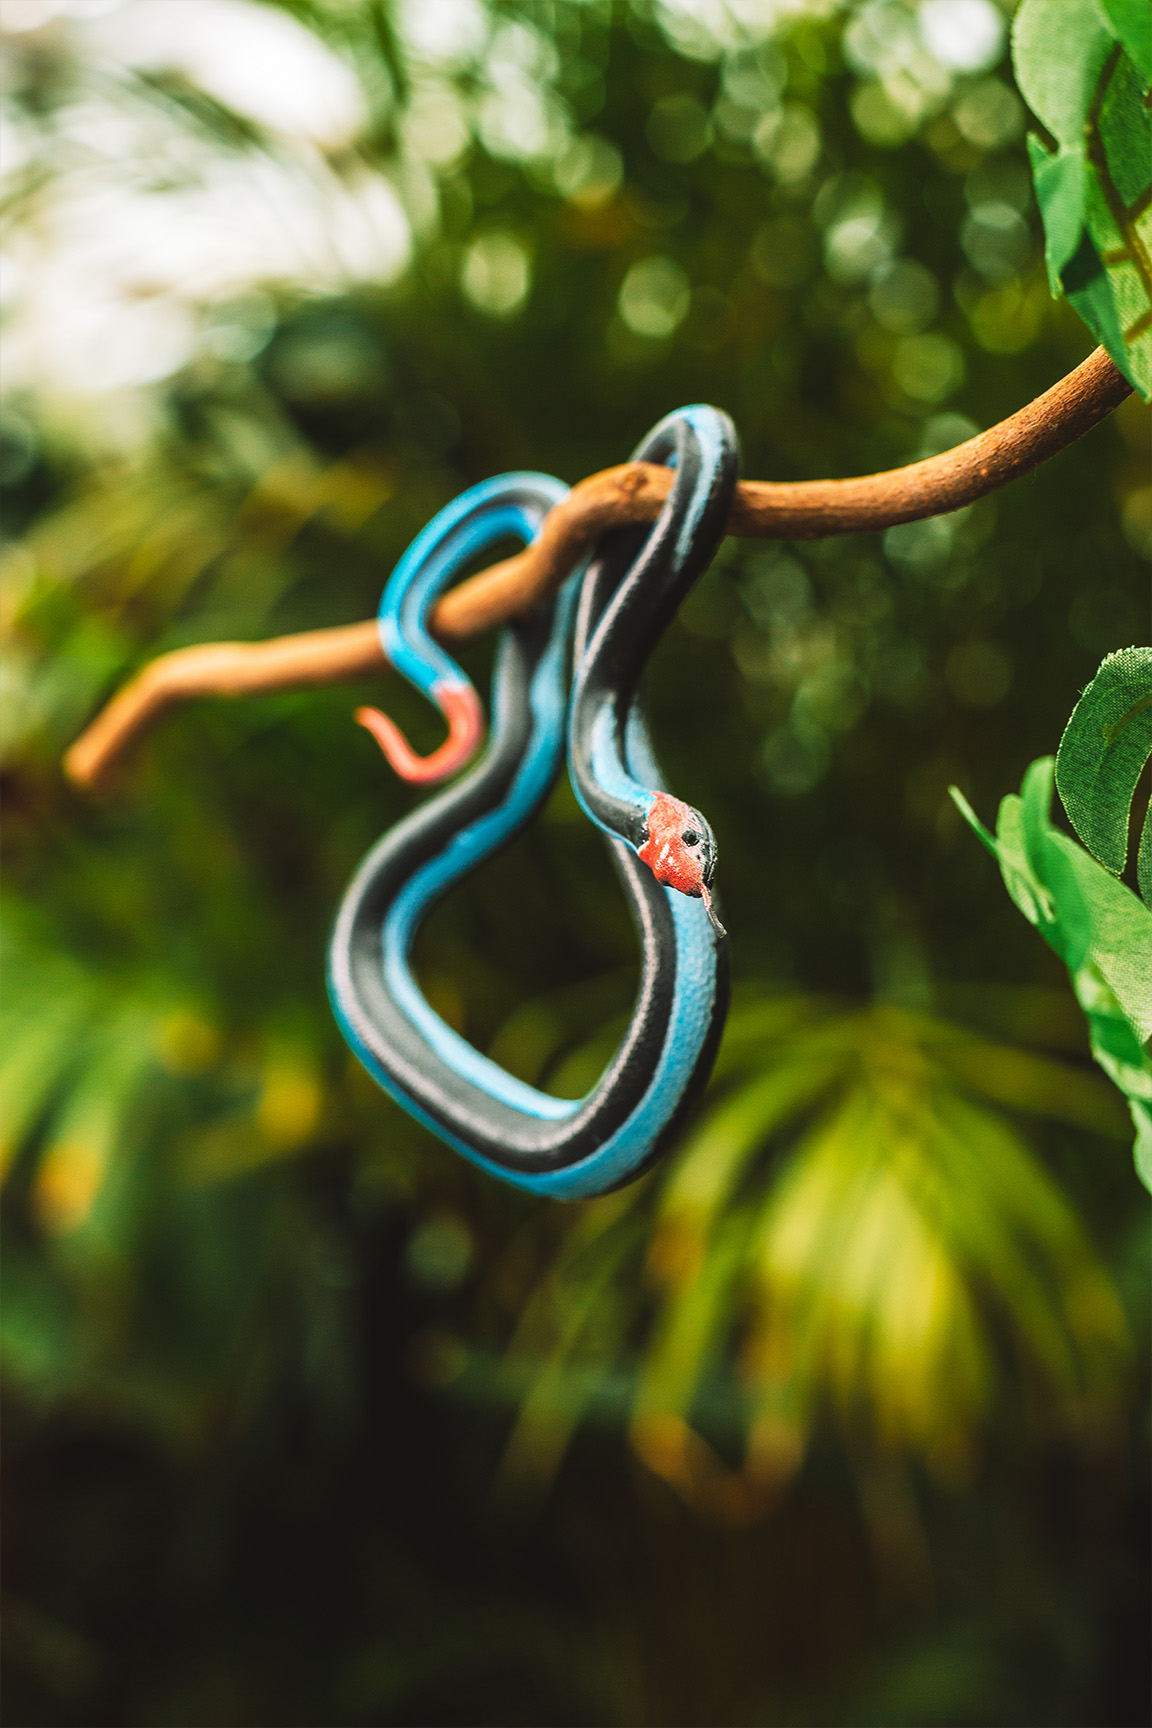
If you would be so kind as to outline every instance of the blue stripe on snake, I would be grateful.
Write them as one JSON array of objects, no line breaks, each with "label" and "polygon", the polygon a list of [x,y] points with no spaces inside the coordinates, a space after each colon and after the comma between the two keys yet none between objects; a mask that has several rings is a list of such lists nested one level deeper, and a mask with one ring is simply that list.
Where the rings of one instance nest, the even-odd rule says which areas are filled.
[{"label": "blue stripe on snake", "polygon": [[[716,847],[704,818],[663,790],[639,703],[638,684],[648,655],[691,584],[709,563],[724,529],[738,468],[735,434],[725,415],[695,406],[666,418],[640,447],[636,458],[675,467],[674,487],[654,527],[611,535],[588,565],[502,635],[494,676],[491,732],[485,755],[454,786],[435,795],[382,838],[357,870],[339,909],[329,950],[329,991],[340,1029],[365,1067],[391,1096],[462,1155],[516,1187],[559,1198],[595,1196],[634,1178],[662,1148],[710,1071],[727,1003],[727,952],[709,902]],[[423,917],[446,891],[514,837],[543,805],[566,752],[576,797],[604,832],[641,941],[641,975],[631,1021],[616,1055],[584,1099],[560,1100],[514,1078],[467,1043],[427,1003],[411,970],[411,949]],[[381,606],[381,635],[390,660],[427,693],[465,676],[427,633],[430,608],[455,575],[513,533],[527,543],[567,488],[543,474],[511,474],[474,486],[440,513],[415,540],[389,580]],[[567,694],[569,659],[574,667],[571,699]]]}]

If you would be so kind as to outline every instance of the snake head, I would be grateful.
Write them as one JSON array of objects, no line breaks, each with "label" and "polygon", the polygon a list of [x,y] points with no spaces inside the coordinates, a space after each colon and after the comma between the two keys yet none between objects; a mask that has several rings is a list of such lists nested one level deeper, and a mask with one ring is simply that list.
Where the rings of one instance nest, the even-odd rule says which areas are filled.
[{"label": "snake head", "polygon": [[722,938],[726,933],[713,908],[711,893],[717,854],[716,842],[710,826],[697,809],[666,793],[656,792],[648,814],[646,842],[638,849],[638,856],[650,867],[658,882],[691,897],[701,898],[717,936]]}]

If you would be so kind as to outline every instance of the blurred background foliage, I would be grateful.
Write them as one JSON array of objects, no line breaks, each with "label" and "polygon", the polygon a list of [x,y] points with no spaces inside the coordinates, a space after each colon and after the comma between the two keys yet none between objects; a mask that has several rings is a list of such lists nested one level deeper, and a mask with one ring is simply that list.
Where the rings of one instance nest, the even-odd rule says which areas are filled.
[{"label": "blurred background foliage", "polygon": [[[427,516],[472,480],[521,465],[576,478],[614,462],[670,407],[703,398],[733,413],[751,476],[807,479],[877,470],[949,447],[1039,394],[1090,346],[1074,313],[1049,298],[1003,11],[990,0],[284,0],[5,0],[4,760],[7,850],[3,1008],[7,1719],[14,1723],[1124,1723],[1144,1721],[1148,1253],[1127,1112],[1092,1066],[1067,978],[1016,913],[946,794],[952,781],[985,810],[1054,744],[1102,654],[1146,637],[1147,415],[1135,402],[1027,481],[950,517],[822,544],[727,544],[654,658],[649,705],[670,783],[715,825],[737,995],[712,1090],[663,1166],[630,1190],[577,1208],[541,1205],[476,1174],[405,1118],[356,1068],[330,1022],[322,988],[326,926],[356,859],[412,802],[349,718],[357,699],[381,700],[425,747],[437,722],[392,684],[199,706],[171,717],[102,802],[67,788],[59,755],[125,675],[165,648],[369,617],[386,571]],[[538,826],[438,910],[421,939],[420,973],[438,1010],[512,1071],[563,1094],[589,1084],[616,1040],[634,980],[634,941],[599,842],[562,786]]]}]

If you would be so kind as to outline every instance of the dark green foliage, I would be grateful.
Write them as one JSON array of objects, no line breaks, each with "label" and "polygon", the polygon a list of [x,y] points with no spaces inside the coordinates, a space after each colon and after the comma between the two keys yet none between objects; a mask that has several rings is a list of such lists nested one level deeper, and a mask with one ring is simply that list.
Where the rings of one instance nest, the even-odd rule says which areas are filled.
[{"label": "dark green foliage", "polygon": [[1135,0],[1023,0],[1013,25],[1013,64],[1022,94],[1049,134],[1048,143],[1031,134],[1027,143],[1045,232],[1049,279],[1053,294],[1066,296],[1120,369],[1148,399],[1152,397],[1152,126],[1147,96],[1152,82],[1152,14]]},{"label": "dark green foliage", "polygon": [[[1094,1056],[1128,1099],[1136,1130],[1135,1161],[1144,1184],[1152,1189],[1152,913],[1119,879],[1128,858],[1130,812],[1137,784],[1152,752],[1152,648],[1131,648],[1109,656],[1083,694],[1063,734],[1057,758],[1037,760],[1028,770],[1020,797],[1010,796],[1001,803],[995,839],[982,827],[960,793],[952,789],[956,804],[1000,863],[1011,897],[1069,967],[1074,989],[1087,1017]],[[1052,827],[1048,817],[1054,778],[1072,825],[1099,863]],[[1137,874],[1144,901],[1151,904],[1149,817],[1146,813],[1137,858]]]},{"label": "dark green foliage", "polygon": [[[1108,657],[1079,701],[1065,729],[1056,758],[1056,784],[1073,826],[1094,855],[1116,876],[1123,874],[1128,857],[1131,809],[1139,781],[1152,753],[1152,648],[1130,648]],[[1141,895],[1152,906],[1152,878],[1149,874],[1150,816],[1146,813],[1138,848],[1138,876]]]}]

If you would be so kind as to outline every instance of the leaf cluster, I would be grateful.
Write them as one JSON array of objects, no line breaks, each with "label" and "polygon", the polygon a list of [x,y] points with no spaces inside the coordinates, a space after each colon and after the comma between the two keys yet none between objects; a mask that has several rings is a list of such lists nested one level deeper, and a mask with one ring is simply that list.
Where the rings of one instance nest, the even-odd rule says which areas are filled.
[{"label": "leaf cluster", "polygon": [[[1125,1327],[1109,1283],[1076,1217],[1003,1109],[1123,1132],[1098,1082],[1048,1057],[992,1042],[942,1021],[885,1007],[843,1012],[819,1001],[785,998],[746,1004],[733,1012],[709,1106],[658,1179],[587,1210],[531,1293],[497,1380],[520,1406],[504,1467],[512,1483],[550,1477],[577,1422],[616,1386],[638,1455],[697,1509],[730,1523],[754,1519],[775,1504],[802,1465],[822,1415],[838,1422],[853,1451],[910,1453],[947,1481],[964,1481],[975,1467],[981,1432],[1009,1384],[1028,1384],[1034,1415],[1101,1409],[1126,1348]],[[646,1292],[638,1324],[636,1288]]]},{"label": "leaf cluster", "polygon": [[[952,794],[964,815],[1000,864],[1006,886],[1017,906],[1067,965],[1077,998],[1086,1014],[1094,1056],[1129,1101],[1136,1132],[1135,1162],[1144,1184],[1152,1189],[1152,940],[1152,810],[1144,816],[1135,868],[1143,903],[1121,879],[1128,859],[1130,813],[1138,781],[1152,754],[1152,648],[1130,648],[1109,656],[1084,692],[1063,734],[1057,757],[1038,760],[1028,769],[1020,796],[1010,795],[1001,802],[995,838],[982,826],[955,787]],[[1050,823],[1053,780],[1073,826],[1089,851],[1085,852]]]},{"label": "leaf cluster", "polygon": [[1013,23],[1013,62],[1021,93],[1046,130],[1046,138],[1030,134],[1028,144],[1036,192],[1045,228],[1047,265],[1052,293],[1066,296],[1120,369],[1149,400],[1152,394],[1152,20],[1141,0],[1023,0]]}]

